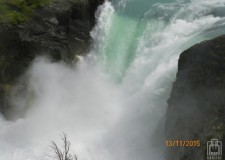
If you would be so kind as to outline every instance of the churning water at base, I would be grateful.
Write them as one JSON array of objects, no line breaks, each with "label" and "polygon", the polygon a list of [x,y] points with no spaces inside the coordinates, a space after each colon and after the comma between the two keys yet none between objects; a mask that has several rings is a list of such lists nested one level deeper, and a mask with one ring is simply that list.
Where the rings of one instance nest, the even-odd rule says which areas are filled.
[{"label": "churning water at base", "polygon": [[15,106],[11,116],[18,119],[12,122],[0,117],[0,160],[50,160],[50,150],[49,145],[51,140],[59,141],[59,133],[66,132],[71,142],[71,151],[78,155],[79,160],[163,160],[164,144],[163,129],[164,117],[167,105],[166,103],[176,74],[178,57],[180,53],[195,43],[221,35],[225,33],[225,0],[179,0],[175,1],[125,0],[115,0],[111,2],[105,2],[96,13],[97,23],[91,34],[94,41],[89,54],[85,57],[81,57],[77,65],[72,67],[62,63],[53,63],[43,58],[37,58],[21,81],[12,92],[12,105]]}]

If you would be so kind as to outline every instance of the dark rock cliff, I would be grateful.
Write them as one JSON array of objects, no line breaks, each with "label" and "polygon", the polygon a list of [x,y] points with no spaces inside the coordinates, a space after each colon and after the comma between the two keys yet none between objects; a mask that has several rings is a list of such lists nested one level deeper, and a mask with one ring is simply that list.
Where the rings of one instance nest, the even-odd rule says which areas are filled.
[{"label": "dark rock cliff", "polygon": [[[168,105],[169,105],[166,117],[166,136],[167,140],[200,140],[202,146],[198,147],[168,147],[167,160],[207,160],[207,141],[210,141],[213,137],[221,141],[225,144],[225,35],[208,41],[205,41],[192,47],[181,54],[179,60],[177,78],[173,86],[170,99],[168,101]],[[223,147],[223,153],[225,153],[225,147]]]},{"label": "dark rock cliff", "polygon": [[8,92],[17,79],[26,69],[35,57],[39,55],[45,55],[56,61],[62,60],[71,63],[75,60],[76,56],[85,52],[89,45],[90,41],[90,32],[95,22],[95,12],[97,8],[104,0],[53,0],[53,2],[47,6],[35,9],[35,15],[27,22],[15,25],[3,24],[0,25],[0,109],[4,114],[7,109],[7,98]]}]

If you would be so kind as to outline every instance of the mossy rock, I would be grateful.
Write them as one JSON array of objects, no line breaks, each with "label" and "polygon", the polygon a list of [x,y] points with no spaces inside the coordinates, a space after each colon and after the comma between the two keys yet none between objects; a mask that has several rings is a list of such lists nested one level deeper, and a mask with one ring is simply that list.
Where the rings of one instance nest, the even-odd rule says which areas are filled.
[{"label": "mossy rock", "polygon": [[206,159],[207,142],[214,138],[225,143],[225,102],[224,98],[225,92],[225,36],[221,36],[214,39],[199,43],[185,51],[180,56],[178,66],[178,71],[176,81],[173,86],[169,101],[168,102],[168,108],[166,116],[166,139],[199,139],[201,142],[201,146],[192,150],[185,148],[184,149],[178,148],[176,152],[168,151],[168,159],[181,160],[197,159],[202,160]]},{"label": "mossy rock", "polygon": [[12,85],[10,84],[2,84],[1,87],[6,93],[9,93],[10,89],[11,91]]},{"label": "mossy rock", "polygon": [[0,23],[16,24],[25,22],[29,20],[34,14],[34,9],[45,6],[51,2],[51,0],[0,0]]}]

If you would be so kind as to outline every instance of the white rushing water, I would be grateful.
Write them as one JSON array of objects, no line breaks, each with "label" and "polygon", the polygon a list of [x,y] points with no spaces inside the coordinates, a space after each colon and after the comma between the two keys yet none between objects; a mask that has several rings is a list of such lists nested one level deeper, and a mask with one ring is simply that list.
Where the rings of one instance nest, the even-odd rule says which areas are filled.
[{"label": "white rushing water", "polygon": [[218,36],[225,33],[225,0],[180,0],[174,1],[158,0],[115,0],[111,2],[106,1],[96,12],[97,23],[91,34],[93,38],[93,42],[90,52],[86,57],[81,57],[77,65],[72,67],[62,63],[53,63],[42,57],[37,58],[12,93],[12,104],[15,110],[11,114],[17,119],[13,121],[7,121],[0,117],[0,160],[50,160],[50,140],[60,142],[59,134],[66,132],[71,143],[71,151],[77,154],[79,160],[164,160],[164,139],[163,134],[164,117],[167,107],[166,103],[177,71],[177,62],[180,53],[189,47],[198,42]]}]

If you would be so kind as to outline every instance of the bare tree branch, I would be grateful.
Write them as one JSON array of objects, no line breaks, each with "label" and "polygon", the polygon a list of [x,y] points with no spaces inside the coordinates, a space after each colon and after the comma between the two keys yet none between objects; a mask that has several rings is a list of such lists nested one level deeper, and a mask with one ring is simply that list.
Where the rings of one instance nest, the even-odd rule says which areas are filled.
[{"label": "bare tree branch", "polygon": [[64,132],[61,137],[62,138],[63,146],[62,144],[62,149],[59,148],[57,144],[53,141],[52,141],[50,146],[53,152],[54,156],[51,156],[57,160],[78,160],[78,158],[76,154],[75,153],[74,158],[70,152],[70,148],[71,144],[69,140],[68,141],[67,136]]}]

